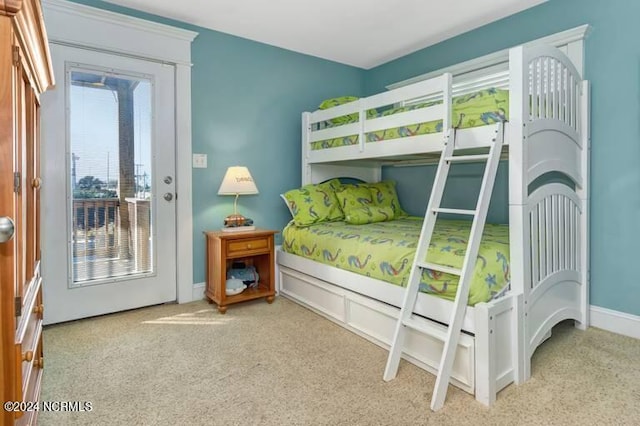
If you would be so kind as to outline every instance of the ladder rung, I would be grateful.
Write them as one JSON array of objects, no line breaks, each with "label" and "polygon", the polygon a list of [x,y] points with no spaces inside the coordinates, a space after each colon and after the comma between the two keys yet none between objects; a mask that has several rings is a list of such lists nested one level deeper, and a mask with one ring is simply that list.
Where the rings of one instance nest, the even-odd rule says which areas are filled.
[{"label": "ladder rung", "polygon": [[489,154],[480,154],[476,155],[471,155],[453,156],[445,157],[446,162],[447,161],[459,163],[479,162],[481,161],[488,160],[489,156]]},{"label": "ladder rung", "polygon": [[462,215],[470,215],[475,216],[476,214],[476,210],[455,209],[447,208],[435,208],[431,211],[438,213],[446,213]]},{"label": "ladder rung", "polygon": [[426,262],[418,262],[417,266],[428,269],[442,272],[454,275],[462,276],[462,271],[459,269],[444,265],[437,264]]},{"label": "ladder rung", "polygon": [[423,324],[412,317],[410,317],[402,322],[403,325],[407,327],[422,333],[438,339],[442,341],[446,341],[447,335],[446,330],[440,330],[435,327],[430,327],[428,328]]}]

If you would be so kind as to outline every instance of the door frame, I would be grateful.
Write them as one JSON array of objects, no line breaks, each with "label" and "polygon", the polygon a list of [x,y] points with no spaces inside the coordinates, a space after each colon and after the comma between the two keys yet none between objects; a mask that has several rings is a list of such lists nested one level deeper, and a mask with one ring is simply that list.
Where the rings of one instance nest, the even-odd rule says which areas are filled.
[{"label": "door frame", "polygon": [[[42,4],[49,42],[64,45],[174,65],[176,70],[175,83],[175,118],[176,146],[181,148],[176,150],[176,255],[177,303],[186,303],[203,297],[194,291],[193,280],[193,229],[192,206],[192,187],[191,96],[191,43],[199,33],[62,0],[43,0]],[[42,144],[57,142],[47,140],[46,123],[42,123]],[[46,239],[47,229],[42,229],[43,239]]]}]

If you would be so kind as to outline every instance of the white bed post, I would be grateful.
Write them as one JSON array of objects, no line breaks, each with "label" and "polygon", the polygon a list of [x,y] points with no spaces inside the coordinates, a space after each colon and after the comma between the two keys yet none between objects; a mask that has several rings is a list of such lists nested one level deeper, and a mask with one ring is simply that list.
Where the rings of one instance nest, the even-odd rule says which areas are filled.
[{"label": "white bed post", "polygon": [[509,126],[510,134],[509,157],[509,216],[511,292],[514,296],[512,342],[512,349],[514,376],[514,380],[516,384],[526,381],[530,375],[530,358],[527,353],[526,346],[526,324],[527,300],[530,289],[529,239],[530,227],[527,215],[527,208],[528,190],[526,152],[525,146],[527,133],[526,125],[529,117],[529,103],[528,99],[529,87],[529,65],[526,59],[524,48],[520,46],[509,50],[510,84],[509,89],[510,93]]},{"label": "white bed post", "polygon": [[357,101],[359,105],[359,129],[358,138],[360,153],[364,152],[366,140],[365,126],[366,121],[367,117],[366,118],[365,102],[361,99]]},{"label": "white bed post", "polygon": [[576,191],[581,201],[581,242],[580,265],[582,278],[580,299],[581,319],[580,323],[576,323],[577,328],[584,330],[589,326],[589,287],[590,283],[589,242],[589,214],[590,192],[589,184],[590,182],[590,152],[591,148],[590,131],[590,87],[588,81],[582,81],[581,89],[582,93],[581,100],[580,128],[582,147],[581,156],[582,182],[582,186]]},{"label": "white bed post", "polygon": [[302,115],[302,139],[302,165],[301,184],[304,185],[312,183],[312,179],[311,166],[308,162],[308,152],[310,148],[310,143],[309,139],[310,133],[310,118],[311,114],[308,112],[304,112]]},{"label": "white bed post", "polygon": [[496,334],[492,331],[496,329],[494,315],[489,315],[488,303],[479,303],[474,306],[476,327],[475,344],[475,397],[477,401],[487,406],[491,406],[495,402],[497,394],[496,373]]}]

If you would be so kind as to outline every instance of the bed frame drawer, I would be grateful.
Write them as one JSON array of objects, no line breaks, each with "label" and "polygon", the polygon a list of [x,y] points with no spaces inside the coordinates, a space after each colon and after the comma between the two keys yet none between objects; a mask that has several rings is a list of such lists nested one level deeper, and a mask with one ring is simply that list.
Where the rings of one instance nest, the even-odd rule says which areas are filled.
[{"label": "bed frame drawer", "polygon": [[[346,322],[352,330],[385,348],[389,348],[400,311],[396,308],[357,294],[348,294],[346,302]],[[412,329],[407,330],[403,351],[403,358],[436,375],[445,343],[438,336],[446,335],[446,328],[440,324],[427,319],[414,315],[413,319],[419,323],[424,329],[432,330],[432,334],[424,334]],[[458,387],[470,393],[474,393],[475,383],[475,342],[473,336],[461,333],[452,371],[452,383]]]},{"label": "bed frame drawer", "polygon": [[[389,348],[400,310],[397,308],[328,283],[316,278],[280,265],[279,274],[280,290],[283,295],[305,306],[357,334],[386,349]],[[446,331],[445,327],[426,318],[418,317],[417,319],[426,330],[433,330],[433,335],[426,335],[413,330],[408,331],[404,349],[403,358],[419,367],[436,374],[444,343],[439,337]],[[452,373],[452,384],[465,391],[473,394],[475,390],[475,341],[473,336],[461,333]]]},{"label": "bed frame drawer", "polygon": [[281,267],[280,272],[280,291],[285,295],[289,296],[293,299],[302,303],[327,317],[341,322],[345,322],[345,304],[344,290],[327,284],[320,280],[305,275],[296,271]]}]

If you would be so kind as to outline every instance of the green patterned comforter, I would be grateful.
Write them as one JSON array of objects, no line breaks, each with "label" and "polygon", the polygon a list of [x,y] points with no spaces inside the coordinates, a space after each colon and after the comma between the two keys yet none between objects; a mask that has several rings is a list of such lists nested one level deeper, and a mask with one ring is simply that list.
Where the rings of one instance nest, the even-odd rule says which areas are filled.
[{"label": "green patterned comforter", "polygon": [[[452,101],[453,126],[460,129],[476,127],[496,123],[508,119],[509,101],[509,93],[505,90],[492,88],[470,94],[454,97]],[[442,120],[429,122],[366,133],[365,135],[367,143],[418,135],[442,132]],[[312,150],[317,150],[357,144],[359,139],[358,135],[350,135],[343,137],[318,141],[311,143]],[[368,111],[367,119],[392,115],[398,113],[432,106],[441,102],[435,102],[423,103],[406,107],[392,108],[379,113]],[[346,120],[341,120],[340,125],[358,121],[358,114],[345,116]]]},{"label": "green patterned comforter", "polygon": [[[406,286],[422,224],[422,218],[409,217],[391,221],[362,225],[350,225],[343,222],[325,222],[306,227],[297,227],[292,222],[283,229],[283,250],[326,264],[401,286]],[[509,243],[508,226],[487,224],[485,228],[469,296],[469,305],[490,300],[509,283]],[[450,220],[438,220],[428,254],[429,262],[461,268],[471,225],[470,221]],[[459,277],[426,269],[422,274],[420,290],[451,300],[455,298]]]}]

